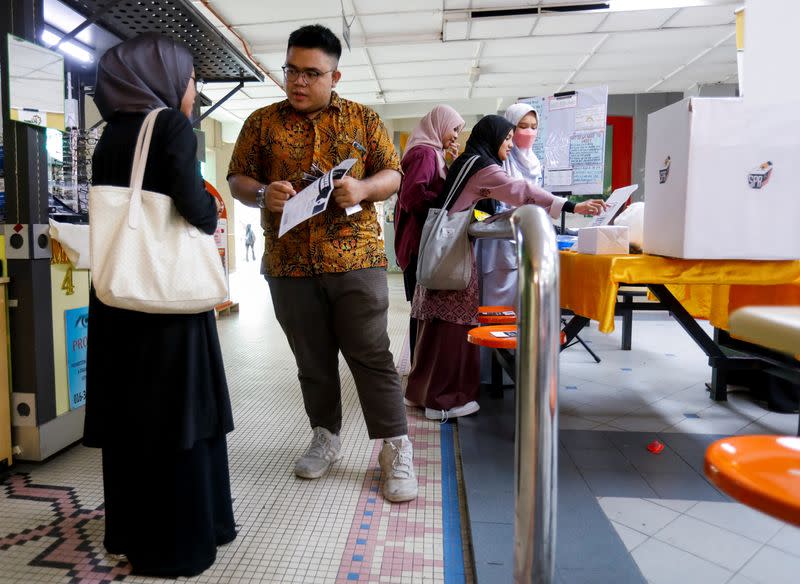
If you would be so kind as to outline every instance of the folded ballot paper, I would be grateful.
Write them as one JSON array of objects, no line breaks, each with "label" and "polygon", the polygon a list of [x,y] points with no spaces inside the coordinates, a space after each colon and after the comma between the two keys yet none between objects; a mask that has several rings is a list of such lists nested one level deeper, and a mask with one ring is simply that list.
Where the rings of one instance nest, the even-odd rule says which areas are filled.
[{"label": "folded ballot paper", "polygon": [[629,226],[605,226],[588,227],[579,229],[578,233],[577,250],[579,253],[599,255],[612,254],[629,254]]}]

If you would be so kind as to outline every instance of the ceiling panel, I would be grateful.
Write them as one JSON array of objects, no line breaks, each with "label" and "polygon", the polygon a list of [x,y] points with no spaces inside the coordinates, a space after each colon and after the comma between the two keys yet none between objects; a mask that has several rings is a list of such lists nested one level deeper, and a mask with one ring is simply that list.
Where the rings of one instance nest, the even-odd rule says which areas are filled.
[{"label": "ceiling panel", "polygon": [[473,62],[471,59],[456,59],[458,60],[436,61],[429,61],[410,63],[384,64],[375,66],[376,73],[381,79],[438,76],[445,74],[467,73]]},{"label": "ceiling panel", "polygon": [[337,86],[337,91],[346,91],[354,93],[362,93],[375,92],[379,90],[378,84],[375,80],[357,81],[349,81],[343,78]]},{"label": "ceiling panel", "polygon": [[578,34],[592,32],[601,24],[606,17],[607,13],[590,13],[588,14],[546,14],[541,16],[534,32],[537,35],[553,35]]},{"label": "ceiling panel", "polygon": [[644,77],[655,78],[663,77],[675,70],[676,66],[669,64],[662,64],[660,65],[652,65],[647,68],[646,75],[641,69],[633,68],[600,69],[590,68],[583,69],[578,72],[573,80],[576,83],[587,83],[602,84],[609,83],[613,81],[635,81]]},{"label": "ceiling panel", "polygon": [[525,75],[517,74],[482,74],[476,83],[476,87],[504,87],[522,85],[550,85],[564,83],[569,77],[572,71],[551,71],[545,72],[529,73]]},{"label": "ceiling panel", "polygon": [[[464,11],[574,3],[578,0],[343,0],[346,15],[357,15],[352,34],[355,51],[345,50],[339,66],[343,77],[337,89],[342,96],[369,104],[455,100],[502,98],[549,94],[557,90],[608,84],[611,94],[642,92],[733,33],[733,0],[702,0],[705,6],[564,14],[522,15],[512,18],[472,18],[470,41],[425,41],[441,35],[445,10]],[[341,6],[336,0],[310,0],[279,5],[261,0],[212,0],[212,6],[223,13],[254,49],[260,62],[280,79],[289,32],[309,22],[319,22],[341,35]],[[735,81],[736,57],[733,37],[683,69],[652,91],[681,91],[695,83],[712,83],[725,79]],[[242,118],[259,105],[283,98],[280,87],[267,83],[249,85],[220,117]],[[210,84],[204,93],[217,100],[231,88]],[[482,72],[470,93],[469,68],[477,64]]]},{"label": "ceiling panel", "polygon": [[395,103],[409,101],[439,101],[451,99],[461,99],[467,97],[467,88],[461,89],[457,88],[445,89],[409,91],[384,91],[385,101]]},{"label": "ceiling panel", "polygon": [[650,29],[654,29],[658,28],[678,11],[671,8],[669,9],[661,9],[615,12],[610,12],[607,19],[598,27],[598,32],[623,31],[628,31]]},{"label": "ceiling panel", "polygon": [[634,69],[639,70],[643,67],[662,64],[672,64],[676,67],[684,63],[698,54],[699,49],[695,47],[683,47],[679,49],[664,51],[641,51],[633,53],[627,52],[600,52],[592,56],[586,66],[607,69],[615,68]]},{"label": "ceiling panel", "polygon": [[370,54],[374,64],[401,63],[420,61],[458,59],[469,59],[473,58],[478,47],[478,41],[465,41],[462,42],[417,44],[371,47]]},{"label": "ceiling panel", "polygon": [[340,96],[350,100],[365,104],[374,104],[383,103],[384,99],[379,96],[377,92],[363,93],[359,93],[339,92]]},{"label": "ceiling panel", "polygon": [[[539,4],[539,0],[472,0],[465,3],[467,7],[477,10],[482,9],[513,8],[521,8],[537,6]],[[446,0],[446,8],[450,9],[452,4],[458,4],[458,2],[453,2]]]},{"label": "ceiling panel", "polygon": [[683,8],[667,23],[666,27],[677,27],[708,26],[728,24],[735,22],[735,16],[734,11],[738,7],[736,3],[719,6],[709,6],[691,7]]},{"label": "ceiling panel", "polygon": [[[645,79],[647,80],[635,81],[616,81],[608,83],[608,88],[609,94],[619,94],[642,93],[657,80],[653,79]],[[573,84],[563,89],[566,91],[586,87],[586,85]]]},{"label": "ceiling panel", "polygon": [[260,108],[275,103],[285,100],[285,96],[281,97],[269,98],[262,98],[246,100],[230,100],[224,103],[224,108],[231,112],[238,113],[246,112],[247,114]]},{"label": "ceiling panel", "polygon": [[[212,4],[215,10],[229,23],[234,26],[257,23],[297,21],[313,13],[316,20],[338,16],[341,20],[341,8],[339,3],[328,0],[303,0],[302,4],[289,2],[265,2],[261,0],[245,0],[225,1],[213,0]],[[285,29],[285,36],[293,29]],[[197,5],[202,2],[192,2]]]},{"label": "ceiling panel", "polygon": [[[442,12],[416,12],[410,13],[398,12],[394,14],[387,14],[371,16],[359,15],[358,20],[367,39],[384,36],[396,37],[403,34],[414,35],[422,35],[426,34],[437,35],[441,32],[442,24]],[[341,20],[339,28],[341,29]]]},{"label": "ceiling panel", "polygon": [[384,92],[391,91],[419,90],[426,89],[436,89],[465,88],[469,86],[469,81],[467,75],[453,75],[434,77],[411,78],[405,79],[381,79],[381,86]]},{"label": "ceiling panel", "polygon": [[243,93],[252,98],[279,97],[284,97],[285,93],[282,88],[270,81],[256,86],[249,86],[243,89]]},{"label": "ceiling panel", "polygon": [[556,71],[573,70],[579,66],[585,55],[563,55],[541,56],[534,56],[497,58],[481,58],[480,65],[482,71],[494,73],[513,73],[547,71]]},{"label": "ceiling panel", "polygon": [[[269,47],[273,50],[285,48],[291,32],[303,26],[311,23],[307,18],[282,22],[272,22],[261,20],[257,18],[249,19],[236,25],[237,31],[245,37],[252,46],[259,47]],[[341,14],[333,18],[327,18],[315,17],[312,22],[316,24],[321,24],[329,28],[339,36],[342,32],[342,25]],[[263,4],[271,7],[272,2]],[[264,50],[262,48],[258,48],[259,53]],[[231,6],[238,3],[230,2]]]},{"label": "ceiling panel", "polygon": [[536,21],[536,17],[519,16],[512,18],[473,18],[471,22],[470,33],[470,39],[481,39],[528,36],[529,35]]},{"label": "ceiling panel", "polygon": [[518,85],[499,88],[475,88],[472,93],[473,98],[501,97],[502,96],[518,98],[525,97],[545,96],[554,93],[559,87],[559,85],[516,84]]},{"label": "ceiling panel", "polygon": [[737,61],[737,51],[735,45],[723,45],[712,50],[699,60],[703,63],[730,63],[735,64]]},{"label": "ceiling panel", "polygon": [[683,80],[692,83],[710,83],[719,82],[737,73],[737,69],[736,64],[719,64],[713,63],[704,65],[698,63],[694,63],[675,74],[671,79],[678,80]]},{"label": "ceiling panel", "polygon": [[342,74],[342,79],[345,80],[360,81],[373,79],[370,67],[366,65],[361,66],[339,67],[339,69]]},{"label": "ceiling panel", "polygon": [[557,37],[540,37],[536,36],[524,39],[494,40],[484,41],[485,45],[481,57],[491,58],[498,57],[523,56],[566,55],[584,54],[590,52],[602,37],[598,35],[590,35],[569,35]]},{"label": "ceiling panel", "polygon": [[280,67],[285,63],[286,53],[284,48],[284,51],[268,53],[255,53],[255,56],[263,66],[278,73],[281,73]]},{"label": "ceiling panel", "polygon": [[666,29],[651,31],[628,32],[612,33],[609,39],[602,44],[601,51],[606,52],[628,52],[672,50],[678,47],[693,47],[704,48],[713,45],[726,35],[733,32],[733,27],[703,27],[701,28],[674,30]]},{"label": "ceiling panel", "polygon": [[351,6],[353,6],[358,14],[392,13],[416,11],[425,11],[430,12],[437,11],[441,13],[442,4],[441,0],[403,0],[403,3],[396,0],[344,0],[345,12],[348,16],[352,13]]}]

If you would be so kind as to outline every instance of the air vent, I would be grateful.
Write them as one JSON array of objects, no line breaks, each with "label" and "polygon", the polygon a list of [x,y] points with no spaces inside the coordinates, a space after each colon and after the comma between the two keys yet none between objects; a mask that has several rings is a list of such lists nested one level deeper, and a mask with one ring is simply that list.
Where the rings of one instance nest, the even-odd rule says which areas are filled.
[{"label": "air vent", "polygon": [[570,4],[524,8],[516,8],[476,11],[472,11],[470,15],[473,19],[506,17],[528,15],[534,15],[557,12],[562,13],[584,12],[588,11],[610,9],[610,2],[593,2],[589,3]]}]

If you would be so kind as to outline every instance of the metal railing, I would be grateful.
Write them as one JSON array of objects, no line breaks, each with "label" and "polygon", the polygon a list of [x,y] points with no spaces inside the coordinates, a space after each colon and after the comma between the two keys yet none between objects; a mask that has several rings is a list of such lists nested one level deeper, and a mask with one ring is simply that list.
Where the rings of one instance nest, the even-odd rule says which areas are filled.
[{"label": "metal railing", "polygon": [[549,584],[554,581],[555,559],[557,494],[557,473],[558,365],[560,322],[559,283],[559,260],[553,226],[545,210],[533,205],[526,205],[514,211],[509,218],[501,218],[491,223],[474,223],[469,230],[471,237],[513,239],[517,242],[518,274],[516,385],[515,482],[515,526],[514,583]]}]

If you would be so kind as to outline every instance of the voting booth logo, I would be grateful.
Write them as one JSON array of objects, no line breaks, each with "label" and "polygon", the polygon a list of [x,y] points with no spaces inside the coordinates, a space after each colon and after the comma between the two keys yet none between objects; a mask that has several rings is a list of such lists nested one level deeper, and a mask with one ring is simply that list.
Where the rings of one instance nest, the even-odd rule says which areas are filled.
[{"label": "voting booth logo", "polygon": [[668,155],[666,159],[665,159],[663,168],[659,169],[659,184],[663,184],[666,182],[669,175],[670,164],[671,162],[671,157]]},{"label": "voting booth logo", "polygon": [[747,178],[749,187],[753,189],[760,189],[767,184],[770,178],[773,167],[773,165],[770,161],[766,161],[748,173]]}]

